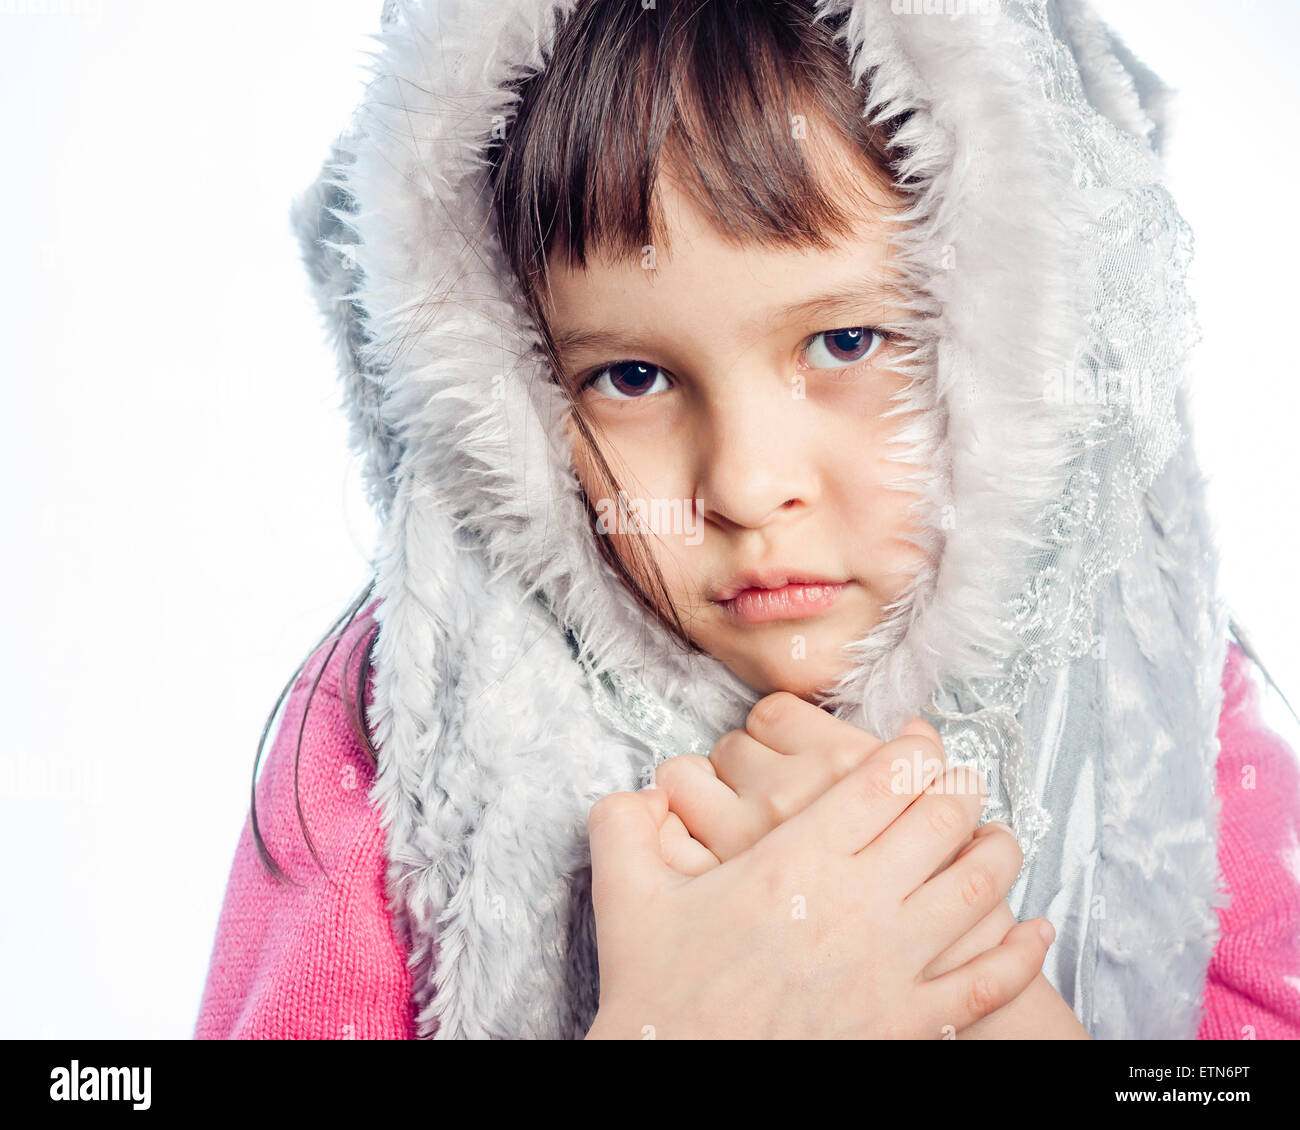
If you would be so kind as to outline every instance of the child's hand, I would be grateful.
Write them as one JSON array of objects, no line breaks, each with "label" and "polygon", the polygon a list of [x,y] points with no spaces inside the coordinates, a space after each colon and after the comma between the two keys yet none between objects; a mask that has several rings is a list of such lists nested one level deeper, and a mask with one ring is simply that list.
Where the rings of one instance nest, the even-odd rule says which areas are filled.
[{"label": "child's hand", "polygon": [[589,830],[601,997],[589,1038],[936,1038],[962,1031],[1023,993],[1040,971],[1047,944],[1033,921],[1014,926],[1000,943],[949,972],[927,980],[923,970],[990,912],[1011,884],[1019,863],[1003,836],[983,835],[964,857],[936,876],[933,870],[968,839],[982,805],[972,776],[957,768],[965,786],[949,797],[898,786],[892,776],[867,762],[741,854],[696,876],[684,876],[664,863],[661,831],[669,812],[664,790],[614,794],[592,806]]},{"label": "child's hand", "polygon": [[[788,692],[778,692],[761,699],[751,710],[744,730],[729,731],[716,744],[710,756],[684,755],[663,762],[656,771],[655,786],[667,792],[670,812],[662,830],[666,860],[682,874],[697,875],[742,852],[813,801],[835,783],[877,753],[885,743]],[[920,737],[923,742],[893,747],[885,756],[890,762],[902,758],[896,770],[908,780],[919,773],[922,777],[918,790],[933,782],[946,768],[946,758],[938,731],[918,717],[905,724],[899,737]]]},{"label": "child's hand", "polygon": [[[664,860],[682,875],[699,875],[740,853],[819,797],[827,788],[869,759],[881,758],[908,778],[921,774],[921,788],[928,787],[947,766],[939,733],[920,717],[910,720],[894,743],[886,744],[794,695],[782,692],[762,698],[750,713],[744,730],[731,731],[718,741],[711,758],[689,755],[672,759],[659,767],[655,784],[667,793],[669,811],[660,831]],[[964,1038],[1087,1037],[1070,1008],[1041,973],[1025,993],[967,1030]],[[930,964],[924,976],[935,977],[1000,943],[1017,922],[1004,898],[995,909]],[[934,871],[938,875],[986,834],[1011,835],[1006,826],[996,823],[982,826]],[[920,740],[898,745],[903,736]]]},{"label": "child's hand", "polygon": [[[961,1035],[961,1039],[1091,1039],[1088,1033],[1049,980],[1040,972],[1026,989],[1011,1002],[968,1027]],[[1010,907],[1004,898],[996,909],[950,946],[923,971],[924,978],[934,977],[959,966],[991,946],[998,945],[1017,924]],[[955,857],[959,860],[983,835],[1010,834],[1000,822],[990,822],[976,829],[969,843]]]}]

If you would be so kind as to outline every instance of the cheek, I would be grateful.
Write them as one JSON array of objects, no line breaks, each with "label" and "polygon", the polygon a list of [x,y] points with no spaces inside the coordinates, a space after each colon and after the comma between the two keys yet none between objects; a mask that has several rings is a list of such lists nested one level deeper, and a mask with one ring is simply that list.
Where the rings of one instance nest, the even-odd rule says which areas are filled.
[{"label": "cheek", "polygon": [[834,522],[839,525],[848,543],[845,547],[885,589],[890,588],[890,576],[910,567],[923,557],[923,552],[907,539],[920,531],[916,509],[923,499],[915,490],[889,486],[917,473],[916,465],[896,462],[901,449],[889,441],[884,431],[869,442],[839,449],[852,453],[835,462],[829,496],[833,500]]},{"label": "cheek", "polygon": [[664,582],[675,598],[689,589],[695,558],[689,554],[700,542],[698,517],[687,518],[685,494],[690,488],[679,473],[685,457],[661,443],[642,443],[623,437],[617,447],[606,437],[601,449],[617,481],[610,480],[571,418],[567,423],[572,465],[581,487],[598,515],[604,515],[608,523],[607,537],[616,554],[629,564],[637,559],[638,536],[621,532],[618,521],[618,491],[623,491],[632,509],[638,499],[647,505],[642,514],[651,515],[651,500],[667,500],[674,504],[659,513],[668,525],[648,539],[648,546],[663,575]]},{"label": "cheek", "polygon": [[609,466],[609,474],[615,476],[615,481],[609,481],[587,442],[571,419],[568,423],[572,464],[582,486],[594,503],[597,497],[613,496],[619,488],[631,498],[674,500],[689,490],[689,483],[681,471],[687,462],[685,452],[667,441],[660,432],[640,434],[631,428],[621,429],[616,441],[607,434],[600,441],[600,450]]}]

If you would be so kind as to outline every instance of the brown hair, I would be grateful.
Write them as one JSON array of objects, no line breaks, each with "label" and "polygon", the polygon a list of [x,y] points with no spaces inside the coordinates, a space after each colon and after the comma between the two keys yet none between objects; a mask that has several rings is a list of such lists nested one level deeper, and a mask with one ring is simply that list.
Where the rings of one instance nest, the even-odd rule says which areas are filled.
[{"label": "brown hair", "polygon": [[[908,115],[872,122],[864,118],[865,92],[853,83],[846,49],[838,40],[848,13],[815,17],[815,0],[657,0],[652,8],[632,0],[580,0],[557,31],[552,51],[541,68],[516,74],[504,86],[518,95],[512,125],[484,149],[495,231],[556,383],[566,392],[579,433],[612,497],[618,494],[614,476],[557,356],[544,310],[549,258],[554,252],[584,268],[589,254],[639,257],[645,245],[670,246],[655,188],[661,175],[671,175],[728,239],[789,248],[826,247],[853,229],[854,215],[836,200],[871,202],[867,185],[893,182],[892,138]],[[602,555],[637,598],[685,647],[694,648],[669,599],[665,582],[643,536],[632,540],[632,563],[625,562],[602,535],[596,538]],[[353,687],[344,663],[343,696],[350,722],[372,764],[378,763],[363,705],[373,663],[374,633],[368,633]],[[862,155],[856,168],[825,164],[835,173],[830,193],[806,159],[808,137],[824,158],[834,157],[825,135]],[[273,719],[306,664],[306,658],[282,692],[264,728],[254,768],[252,827],[259,853],[273,875],[287,878],[266,850],[256,819],[256,773]],[[332,653],[373,591],[374,579],[311,651],[337,633]],[[320,677],[319,672],[307,700],[295,758],[295,788],[305,720]],[[792,127],[800,117],[808,129],[804,135]],[[299,822],[311,847],[299,800]],[[589,519],[597,515],[588,497]]]}]

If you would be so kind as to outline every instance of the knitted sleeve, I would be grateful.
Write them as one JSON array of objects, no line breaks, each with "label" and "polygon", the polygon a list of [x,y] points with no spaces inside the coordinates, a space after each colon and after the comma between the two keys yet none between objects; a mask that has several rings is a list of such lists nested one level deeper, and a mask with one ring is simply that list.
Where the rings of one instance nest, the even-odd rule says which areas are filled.
[{"label": "knitted sleeve", "polygon": [[1249,658],[1233,642],[1223,676],[1225,698],[1219,725],[1220,752],[1217,767],[1217,789],[1221,802],[1218,857],[1222,880],[1232,901],[1218,911],[1221,933],[1209,966],[1199,1039],[1300,1039],[1300,764],[1290,746],[1259,719],[1259,691],[1250,676]]},{"label": "knitted sleeve", "polygon": [[[414,1023],[405,949],[393,930],[385,899],[386,856],[383,829],[367,795],[374,779],[372,768],[348,722],[340,692],[345,657],[354,642],[374,626],[368,616],[355,622],[336,648],[315,691],[303,733],[298,770],[298,792],[305,821],[325,874],[312,856],[299,823],[294,786],[295,751],[308,693],[328,650],[328,644],[314,654],[290,693],[274,743],[265,757],[257,785],[259,829],[273,858],[299,885],[282,884],[270,875],[258,854],[248,816],[236,848],[194,1034],[197,1039],[313,1039],[414,1038]],[[358,659],[355,655],[346,670],[354,676]]]}]

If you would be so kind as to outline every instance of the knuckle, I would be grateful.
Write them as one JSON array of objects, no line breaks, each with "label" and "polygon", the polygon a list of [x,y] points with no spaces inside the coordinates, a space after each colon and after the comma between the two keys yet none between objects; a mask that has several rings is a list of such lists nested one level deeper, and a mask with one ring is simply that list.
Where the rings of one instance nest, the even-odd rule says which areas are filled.
[{"label": "knuckle", "polygon": [[800,809],[796,798],[787,789],[768,791],[762,795],[760,807],[762,814],[770,828],[784,823]]},{"label": "knuckle", "polygon": [[735,730],[727,731],[716,743],[708,760],[710,771],[718,774],[728,766],[734,766],[747,744],[742,740],[745,731]]},{"label": "knuckle", "polygon": [[750,863],[763,898],[770,903],[777,900],[787,885],[788,877],[787,870],[780,856],[767,846],[766,841],[760,841],[753,850],[750,857]]},{"label": "knuckle", "polygon": [[967,1008],[972,1015],[979,1016],[987,1015],[996,1009],[1000,1002],[1000,994],[996,983],[989,973],[979,973],[974,976],[967,992]]},{"label": "knuckle", "polygon": [[775,905],[782,900],[784,892],[784,884],[781,874],[776,869],[770,869],[763,872],[761,877],[762,883],[762,889],[766,902],[770,905]]},{"label": "knuckle", "polygon": [[846,746],[836,746],[827,751],[826,758],[827,764],[833,780],[837,781],[846,776],[860,765],[865,757],[863,749]]},{"label": "knuckle", "polygon": [[988,866],[981,863],[971,866],[961,885],[961,894],[964,902],[971,907],[978,907],[995,895],[998,889],[997,879]]},{"label": "knuckle", "polygon": [[759,727],[771,726],[784,717],[789,708],[789,700],[795,697],[789,691],[778,691],[761,698],[750,710],[746,720],[746,729],[752,724]]},{"label": "knuckle", "polygon": [[967,820],[967,813],[965,805],[959,797],[941,793],[927,794],[926,818],[930,829],[937,836],[946,838],[960,831]]},{"label": "knuckle", "polygon": [[903,792],[898,785],[894,767],[886,759],[876,759],[860,770],[856,779],[858,793],[861,799],[869,804],[885,800],[896,800]]}]

